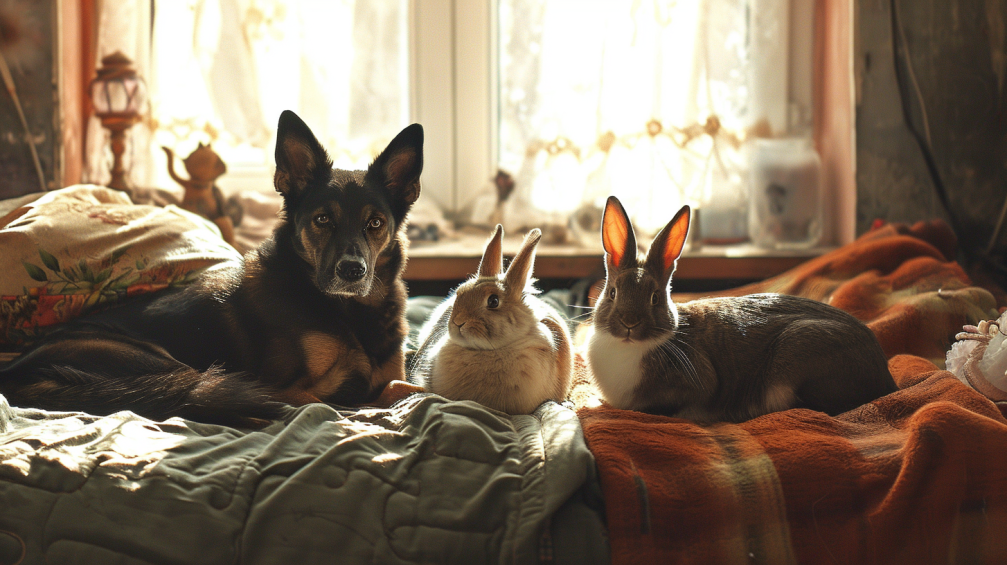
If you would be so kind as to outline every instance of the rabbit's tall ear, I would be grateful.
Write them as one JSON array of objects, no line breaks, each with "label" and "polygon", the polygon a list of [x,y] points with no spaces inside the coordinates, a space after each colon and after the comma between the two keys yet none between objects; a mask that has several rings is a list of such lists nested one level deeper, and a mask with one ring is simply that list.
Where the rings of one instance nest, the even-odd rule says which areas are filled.
[{"label": "rabbit's tall ear", "polygon": [[645,267],[658,274],[669,279],[674,270],[677,260],[682,254],[690,226],[691,208],[687,205],[682,207],[679,211],[654,239],[648,252]]},{"label": "rabbit's tall ear", "polygon": [[611,269],[617,269],[635,267],[637,262],[636,251],[636,240],[634,230],[629,218],[620,201],[614,196],[610,196],[607,201],[602,220],[602,241],[606,256],[606,266]]},{"label": "rabbit's tall ear", "polygon": [[477,271],[477,277],[495,277],[503,271],[502,250],[502,245],[503,229],[502,225],[498,224],[493,234],[487,243]]},{"label": "rabbit's tall ear", "polygon": [[521,293],[530,282],[537,246],[542,236],[541,230],[534,228],[526,235],[520,248],[508,267],[505,277],[505,283],[509,291],[515,293]]}]

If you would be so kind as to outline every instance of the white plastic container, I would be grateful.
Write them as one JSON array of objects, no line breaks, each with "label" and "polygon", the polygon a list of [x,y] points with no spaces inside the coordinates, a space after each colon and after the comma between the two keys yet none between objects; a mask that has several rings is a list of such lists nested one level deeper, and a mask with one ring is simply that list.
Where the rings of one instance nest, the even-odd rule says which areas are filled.
[{"label": "white plastic container", "polygon": [[780,249],[800,249],[812,247],[818,244],[822,235],[822,184],[821,161],[809,138],[781,138],[777,139],[755,139],[751,148],[749,178],[749,235],[753,243],[761,247]]}]

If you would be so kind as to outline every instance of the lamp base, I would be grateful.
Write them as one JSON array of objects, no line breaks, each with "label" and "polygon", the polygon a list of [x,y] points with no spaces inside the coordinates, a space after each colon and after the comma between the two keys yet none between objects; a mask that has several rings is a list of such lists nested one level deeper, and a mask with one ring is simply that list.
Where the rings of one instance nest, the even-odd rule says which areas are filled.
[{"label": "lamp base", "polygon": [[109,130],[111,134],[110,144],[113,157],[113,165],[111,169],[111,179],[107,186],[111,188],[132,194],[132,190],[126,182],[126,170],[123,164],[122,156],[125,150],[125,131],[134,125],[139,117],[135,115],[111,115],[109,116],[99,116],[102,126]]}]

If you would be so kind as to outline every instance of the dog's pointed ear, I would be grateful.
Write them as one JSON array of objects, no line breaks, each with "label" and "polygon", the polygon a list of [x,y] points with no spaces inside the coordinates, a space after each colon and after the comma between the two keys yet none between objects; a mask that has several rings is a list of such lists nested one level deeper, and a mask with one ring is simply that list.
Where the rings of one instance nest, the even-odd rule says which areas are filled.
[{"label": "dog's pointed ear", "polygon": [[274,186],[286,199],[298,195],[313,181],[326,181],[326,176],[331,174],[332,163],[327,154],[306,124],[292,111],[286,110],[281,113],[278,123],[275,152],[276,170],[274,177]]},{"label": "dog's pointed ear", "polygon": [[368,168],[367,179],[386,187],[394,201],[398,202],[402,216],[418,198],[420,193],[420,177],[423,166],[423,151],[424,133],[421,124],[412,124],[401,131],[389,144]]},{"label": "dog's pointed ear", "polygon": [[669,280],[683,251],[690,227],[691,208],[687,205],[681,208],[672,219],[655,238],[648,252],[645,267]]},{"label": "dog's pointed ear", "polygon": [[603,247],[606,253],[606,267],[611,270],[628,268],[637,264],[637,245],[633,227],[627,214],[620,201],[614,196],[610,196],[607,201],[602,220],[602,239]]},{"label": "dog's pointed ear", "polygon": [[477,273],[477,277],[495,277],[503,271],[502,250],[502,245],[503,229],[502,225],[498,224],[493,234],[485,247],[484,253],[480,262]]},{"label": "dog's pointed ear", "polygon": [[507,269],[505,276],[505,282],[509,293],[520,295],[531,281],[537,246],[543,236],[540,229],[534,227],[525,237],[519,249]]}]

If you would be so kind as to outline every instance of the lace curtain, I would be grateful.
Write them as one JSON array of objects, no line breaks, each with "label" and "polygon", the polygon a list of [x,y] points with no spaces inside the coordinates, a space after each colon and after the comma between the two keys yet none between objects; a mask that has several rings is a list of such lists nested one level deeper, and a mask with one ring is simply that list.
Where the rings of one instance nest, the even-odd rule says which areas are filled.
[{"label": "lace curtain", "polygon": [[[499,167],[511,175],[515,189],[501,207],[495,191],[480,193],[470,187],[457,197],[469,210],[445,210],[452,216],[489,224],[502,219],[511,233],[528,226],[560,226],[596,244],[601,203],[610,193],[620,196],[641,231],[658,230],[683,202],[701,207],[701,236],[728,241],[747,237],[747,148],[752,137],[811,134],[811,60],[814,1],[805,0],[497,0],[496,6],[498,100],[497,151]],[[271,190],[272,151],[276,120],[282,109],[294,109],[308,123],[341,168],[362,168],[410,119],[409,0],[107,0],[100,3],[98,58],[119,48],[133,59],[150,87],[150,111],[146,120],[132,129],[126,157],[133,185],[177,189],[166,173],[165,145],[183,158],[200,143],[211,143],[229,167],[219,184],[225,189]],[[111,159],[105,132],[93,118],[89,128],[86,179],[104,182]],[[456,147],[455,159],[465,159],[466,147]],[[457,95],[489,97],[490,93],[466,92]]]},{"label": "lace curtain", "polygon": [[[271,190],[275,123],[283,109],[292,109],[306,121],[340,168],[363,168],[409,120],[407,0],[304,0],[121,0],[101,2],[98,57],[119,49],[134,59],[149,88],[150,108],[145,121],[132,129],[127,161],[133,186],[178,189],[167,173],[164,146],[171,148],[179,159],[186,156],[200,143],[209,143],[228,165],[228,173],[218,182],[223,188]],[[89,129],[88,179],[100,181],[107,178],[111,158],[96,120]],[[181,162],[175,161],[175,168],[185,177]]]},{"label": "lace curtain", "polygon": [[[523,225],[568,225],[594,242],[604,200],[610,193],[619,196],[642,231],[657,231],[684,202],[703,208],[701,227],[711,239],[746,238],[746,138],[810,132],[811,121],[810,66],[804,76],[790,77],[787,54],[794,46],[810,55],[811,36],[789,38],[790,0],[639,0],[619,2],[600,0],[501,0],[499,16],[500,89],[499,166],[514,176],[516,187],[502,215],[513,230]],[[812,3],[794,0],[794,6],[808,21],[794,23],[811,29]],[[788,94],[806,84],[804,100]]]}]

